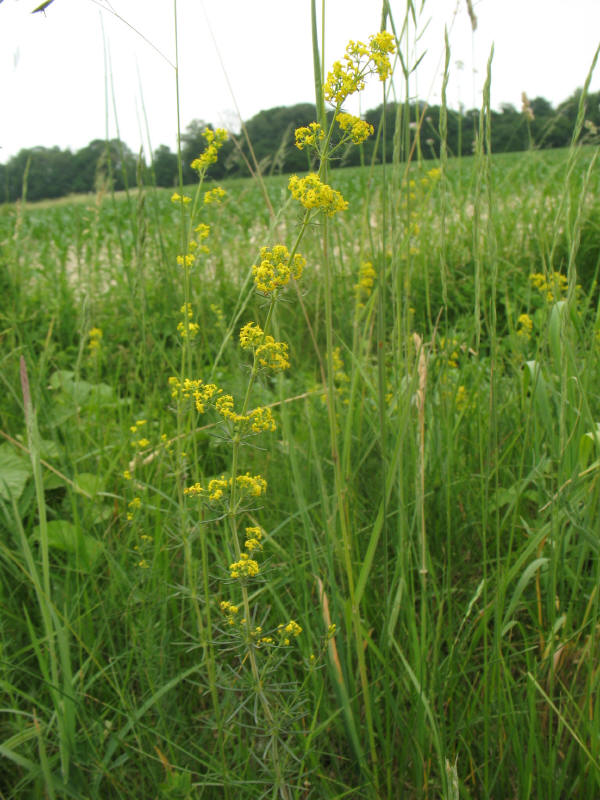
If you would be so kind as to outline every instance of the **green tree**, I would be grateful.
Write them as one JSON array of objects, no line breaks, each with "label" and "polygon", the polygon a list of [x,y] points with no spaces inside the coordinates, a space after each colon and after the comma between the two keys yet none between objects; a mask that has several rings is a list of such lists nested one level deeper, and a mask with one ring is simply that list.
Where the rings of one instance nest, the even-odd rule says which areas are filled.
[{"label": "green tree", "polygon": [[177,155],[170,150],[168,146],[164,145],[160,145],[155,151],[153,161],[154,176],[157,186],[164,187],[173,187],[177,185],[178,181],[178,162]]}]

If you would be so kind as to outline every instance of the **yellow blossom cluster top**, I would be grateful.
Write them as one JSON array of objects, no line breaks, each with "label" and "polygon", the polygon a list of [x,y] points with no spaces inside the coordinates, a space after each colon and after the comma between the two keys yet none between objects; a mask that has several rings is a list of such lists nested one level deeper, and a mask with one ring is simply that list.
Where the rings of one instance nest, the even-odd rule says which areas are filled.
[{"label": "yellow blossom cluster top", "polygon": [[147,424],[147,420],[141,419],[135,422],[131,427],[130,425],[130,430],[133,435],[131,443],[132,446],[139,449],[144,449],[150,445],[150,441],[146,437],[138,438],[137,437],[140,433],[142,428]]},{"label": "yellow blossom cluster top", "polygon": [[239,606],[233,604],[229,601],[221,601],[219,605],[220,609],[226,616],[227,624],[230,625],[236,625],[236,616],[239,612]]},{"label": "yellow blossom cluster top", "polygon": [[204,195],[204,204],[209,205],[213,204],[220,205],[226,195],[226,191],[221,187],[217,187],[213,189],[206,191]]},{"label": "yellow blossom cluster top", "polygon": [[272,432],[276,430],[276,425],[270,409],[265,407],[258,407],[254,409],[246,414],[240,414],[234,411],[234,401],[231,395],[222,394],[217,399],[215,403],[216,412],[233,427],[238,432],[245,432],[249,429],[254,433],[259,433],[264,431],[268,431]]},{"label": "yellow blossom cluster top", "polygon": [[178,378],[173,376],[169,378],[168,383],[171,389],[171,396],[175,399],[188,399],[193,398],[196,408],[199,413],[204,413],[206,408],[206,404],[215,397],[220,395],[223,391],[214,384],[207,384],[201,379],[192,379],[186,378],[182,381]]},{"label": "yellow blossom cluster top", "polygon": [[249,322],[240,329],[240,344],[243,350],[250,351],[254,353],[255,358],[260,366],[275,371],[281,371],[290,367],[290,363],[288,357],[288,343],[275,341],[273,337],[269,335],[265,335],[262,329],[255,323]]},{"label": "yellow blossom cluster top", "polygon": [[459,365],[459,354],[462,348],[458,339],[452,338],[440,337],[439,341],[440,349],[445,355],[447,358],[447,365],[453,369],[457,369]]},{"label": "yellow blossom cluster top", "polygon": [[[254,577],[259,571],[258,564],[251,556],[253,552],[262,550],[262,546],[261,542],[262,536],[262,531],[260,527],[256,526],[247,526],[245,530],[247,538],[245,544],[246,553],[242,553],[238,562],[230,565],[230,575],[232,578],[249,577]],[[260,634],[263,629],[257,629]]]},{"label": "yellow blossom cluster top", "polygon": [[362,144],[374,131],[373,126],[358,117],[345,113],[340,112],[336,116],[336,120],[339,125],[341,130],[345,132],[351,141],[355,144]]},{"label": "yellow blossom cluster top", "polygon": [[276,245],[271,248],[263,247],[260,252],[260,264],[252,266],[252,272],[256,288],[265,294],[270,294],[286,286],[292,277],[297,280],[301,277],[306,261],[304,257],[297,253],[292,258],[287,248],[282,245]]},{"label": "yellow blossom cluster top", "polygon": [[[183,490],[184,494],[190,496],[197,496],[208,499],[210,501],[220,501],[225,497],[226,493],[230,492],[233,482],[231,478],[227,479],[222,475],[221,478],[209,480],[208,487],[203,487],[199,482]],[[236,481],[236,486],[243,496],[258,497],[266,493],[267,483],[260,475],[252,476],[248,471],[246,474],[237,476]]]},{"label": "yellow blossom cluster top", "polygon": [[328,216],[332,216],[339,211],[347,210],[348,206],[341,193],[321,181],[316,173],[312,173],[301,179],[296,175],[291,176],[288,185],[293,197],[301,203],[307,210],[318,208],[322,209]]},{"label": "yellow blossom cluster top", "polygon": [[290,636],[298,637],[302,632],[301,626],[293,620],[291,620],[286,624],[280,624],[277,629],[280,638],[283,645],[288,646],[290,643]]},{"label": "yellow blossom cluster top", "polygon": [[367,299],[371,294],[375,279],[376,279],[376,272],[371,262],[367,261],[362,263],[359,272],[359,278],[358,282],[354,287],[356,295],[358,299]]},{"label": "yellow blossom cluster top", "polygon": [[245,414],[238,414],[234,408],[234,399],[230,394],[226,394],[214,384],[206,384],[200,379],[190,379],[186,378],[182,381],[176,377],[170,377],[169,382],[172,397],[176,399],[193,399],[198,413],[205,413],[208,404],[213,405],[216,412],[238,433],[245,433],[249,431],[253,433],[260,433],[264,431],[276,431],[276,424],[270,409],[262,406],[254,409]]},{"label": "yellow blossom cluster top", "polygon": [[257,560],[251,559],[247,553],[240,553],[240,560],[229,565],[230,575],[231,579],[237,579],[255,577],[259,572],[259,566]]},{"label": "yellow blossom cluster top", "polygon": [[103,337],[103,331],[97,327],[92,327],[89,332],[89,337],[88,348],[91,355],[97,354],[101,347],[101,341]]},{"label": "yellow blossom cluster top", "polygon": [[187,268],[191,268],[194,264],[197,253],[203,253],[208,254],[210,251],[209,247],[204,243],[210,234],[210,226],[205,223],[200,223],[194,229],[196,237],[189,240],[187,248],[187,253],[177,255],[177,265]]},{"label": "yellow blossom cluster top", "polygon": [[256,550],[257,551],[262,550],[262,545],[261,541],[262,537],[262,529],[257,526],[247,526],[245,530],[247,538],[244,545],[246,550],[251,553]]},{"label": "yellow blossom cluster top", "polygon": [[316,122],[312,122],[307,126],[300,127],[295,130],[295,146],[301,150],[306,146],[317,147],[318,143],[324,138],[325,133],[320,124]]},{"label": "yellow blossom cluster top", "polygon": [[548,303],[552,303],[564,298],[568,289],[568,281],[567,276],[557,271],[554,271],[547,276],[541,273],[534,273],[529,276],[530,282],[545,298]]},{"label": "yellow blossom cluster top", "polygon": [[207,146],[204,152],[191,162],[191,167],[199,172],[204,170],[209,166],[217,161],[218,157],[218,151],[227,139],[228,135],[226,130],[219,128],[215,130],[208,128],[202,134],[207,143]]},{"label": "yellow blossom cluster top", "polygon": [[174,192],[170,198],[171,202],[176,203],[180,203],[185,206],[191,202],[191,197],[184,195],[183,196],[176,192]]},{"label": "yellow blossom cluster top", "polygon": [[517,324],[517,335],[525,339],[529,339],[531,335],[533,328],[533,321],[529,315],[524,313],[518,317]]},{"label": "yellow blossom cluster top", "polygon": [[[192,321],[193,313],[191,302],[181,306],[180,313],[183,315],[184,319],[177,324],[177,329],[182,338],[194,338],[200,330],[200,325]],[[187,325],[185,319],[187,316]]]},{"label": "yellow blossom cluster top", "polygon": [[347,97],[364,88],[366,76],[377,73],[382,81],[387,79],[392,71],[389,56],[395,52],[394,38],[390,33],[383,31],[370,37],[368,46],[361,42],[349,41],[344,58],[344,63],[336,61],[328,75],[324,87],[324,95],[326,100],[334,104],[337,108],[341,107]]}]

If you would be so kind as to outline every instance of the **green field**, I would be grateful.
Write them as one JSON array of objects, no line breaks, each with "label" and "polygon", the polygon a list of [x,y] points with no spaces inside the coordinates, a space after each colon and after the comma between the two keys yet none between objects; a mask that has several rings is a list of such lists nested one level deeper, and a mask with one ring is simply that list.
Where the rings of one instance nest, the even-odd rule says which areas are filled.
[{"label": "green field", "polygon": [[[45,203],[0,206],[0,435],[0,798],[8,798],[417,798],[591,798],[600,796],[599,615],[600,333],[598,274],[600,263],[600,180],[594,147],[489,156],[483,122],[475,156],[439,162],[395,159],[390,163],[320,173],[349,205],[330,216],[291,197],[287,176],[225,181],[223,202],[203,202],[213,183],[184,188],[189,204],[151,187]],[[270,278],[252,267],[278,258],[261,247],[289,249]],[[306,260],[302,273],[282,286],[295,252]],[[281,280],[275,292],[256,285],[261,277]]]}]

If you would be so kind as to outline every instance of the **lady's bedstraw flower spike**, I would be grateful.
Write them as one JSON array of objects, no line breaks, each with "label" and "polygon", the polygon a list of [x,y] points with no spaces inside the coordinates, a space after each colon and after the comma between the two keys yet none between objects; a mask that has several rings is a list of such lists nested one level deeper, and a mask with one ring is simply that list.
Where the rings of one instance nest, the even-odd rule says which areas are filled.
[{"label": "lady's bedstraw flower spike", "polygon": [[191,202],[191,197],[184,195],[183,196],[176,192],[174,192],[170,199],[174,203],[181,203],[185,206]]},{"label": "lady's bedstraw flower spike", "polygon": [[290,364],[288,357],[288,343],[275,341],[273,337],[269,335],[265,335],[261,328],[253,322],[249,322],[240,329],[240,344],[243,350],[249,351],[253,352],[260,366],[275,371],[280,371],[289,368]]},{"label": "lady's bedstraw flower spike", "polygon": [[354,144],[362,144],[374,131],[373,126],[358,117],[345,113],[337,113],[336,120],[341,128]]},{"label": "lady's bedstraw flower spike", "polygon": [[208,205],[215,204],[220,205],[226,194],[226,190],[221,187],[217,187],[213,189],[206,191],[204,195],[204,204]]},{"label": "lady's bedstraw flower spike", "polygon": [[386,31],[381,31],[374,35],[369,37],[371,58],[379,75],[380,80],[384,81],[388,78],[391,72],[391,66],[389,56],[395,53],[395,47],[394,38],[392,34]]},{"label": "lady's bedstraw flower spike", "polygon": [[364,89],[366,76],[377,73],[381,80],[386,80],[392,71],[389,56],[395,52],[394,40],[392,34],[384,31],[370,37],[368,48],[364,43],[351,41],[347,46],[343,64],[338,61],[334,63],[324,86],[324,95],[326,100],[334,104],[337,108],[341,107],[347,97]]},{"label": "lady's bedstraw flower spike", "polygon": [[301,277],[306,261],[300,254],[295,254],[292,259],[289,252],[285,246],[276,244],[273,248],[263,247],[260,254],[260,264],[252,266],[252,272],[256,288],[264,294],[270,294],[287,285],[292,277],[297,280]]},{"label": "lady's bedstraw flower spike", "polygon": [[251,559],[247,553],[240,553],[240,560],[229,565],[230,575],[231,579],[241,579],[254,577],[259,574],[259,564],[253,559]]},{"label": "lady's bedstraw flower spike", "polygon": [[281,638],[281,643],[285,646],[289,646],[290,642],[289,636],[297,637],[301,634],[303,629],[294,620],[290,620],[286,625],[281,624],[278,626],[277,631]]},{"label": "lady's bedstraw flower spike", "polygon": [[316,173],[311,173],[302,179],[295,175],[290,178],[288,185],[293,197],[299,201],[306,209],[321,209],[329,216],[333,216],[336,212],[348,209],[348,204],[340,193],[321,181]]},{"label": "lady's bedstraw flower spike", "polygon": [[219,128],[215,130],[208,128],[202,134],[207,143],[206,150],[191,162],[191,167],[200,173],[218,160],[218,151],[222,146],[228,137],[227,131],[223,129]]},{"label": "lady's bedstraw flower spike", "polygon": [[103,332],[100,328],[94,327],[89,331],[89,337],[88,348],[91,355],[97,354],[101,348],[101,343],[103,336]]},{"label": "lady's bedstraw flower spike", "polygon": [[[208,498],[209,501],[219,501],[224,499],[225,495],[231,491],[232,479],[226,479],[224,475],[220,478],[209,481],[208,486],[204,488],[199,482],[193,485],[184,489],[184,494],[188,496],[197,496],[203,498]],[[248,472],[244,475],[240,475],[236,477],[236,485],[239,492],[243,495],[254,497],[259,497],[266,493],[267,487],[267,481],[259,475],[253,476]]]},{"label": "lady's bedstraw flower spike", "polygon": [[301,150],[306,146],[317,147],[319,142],[324,138],[325,133],[319,123],[313,122],[307,126],[301,127],[295,130],[295,146]]}]

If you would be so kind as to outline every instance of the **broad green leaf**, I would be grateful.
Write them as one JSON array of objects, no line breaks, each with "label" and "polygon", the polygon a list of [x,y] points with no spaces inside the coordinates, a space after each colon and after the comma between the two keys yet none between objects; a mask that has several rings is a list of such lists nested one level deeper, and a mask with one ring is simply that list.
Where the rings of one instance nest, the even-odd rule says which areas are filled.
[{"label": "broad green leaf", "polygon": [[32,469],[29,460],[18,454],[14,450],[9,444],[4,444],[0,446],[0,498],[7,500],[13,499],[18,500],[21,495],[28,480],[32,474]]},{"label": "broad green leaf", "polygon": [[[89,570],[102,552],[102,543],[94,538],[84,534],[71,522],[67,520],[54,520],[47,523],[48,541],[49,547],[67,553],[77,555],[79,567],[84,570]],[[34,538],[39,540],[40,536],[39,526],[35,529]]]},{"label": "broad green leaf", "polygon": [[594,454],[600,452],[600,423],[596,423],[596,430],[588,432],[582,435],[579,445],[579,456],[580,464],[583,469],[587,468]]},{"label": "broad green leaf", "polygon": [[92,496],[104,490],[104,484],[102,476],[91,473],[79,473],[75,478],[74,482],[79,487]]},{"label": "broad green leaf", "polygon": [[539,557],[528,565],[522,574],[513,593],[504,616],[502,631],[501,636],[505,636],[511,626],[512,621],[512,616],[520,601],[523,593],[526,587],[540,569],[544,568],[549,560],[547,557]]}]

